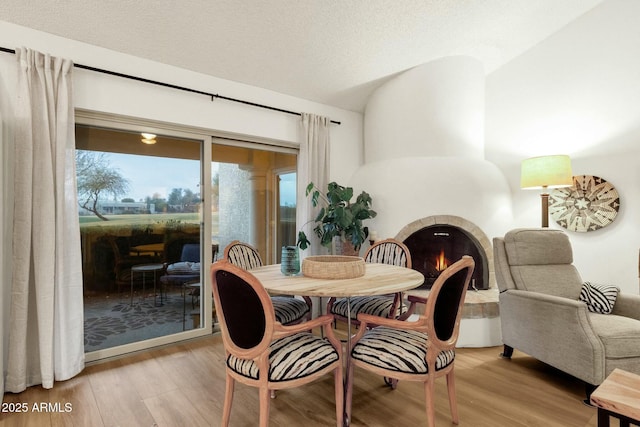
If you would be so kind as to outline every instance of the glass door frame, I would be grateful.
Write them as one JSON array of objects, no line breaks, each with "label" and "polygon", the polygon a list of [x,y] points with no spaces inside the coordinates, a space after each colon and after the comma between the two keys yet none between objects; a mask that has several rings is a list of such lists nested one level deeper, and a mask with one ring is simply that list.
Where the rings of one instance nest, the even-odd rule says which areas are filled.
[{"label": "glass door frame", "polygon": [[[145,132],[194,140],[201,141],[200,176],[202,206],[201,210],[200,223],[201,242],[207,242],[211,235],[211,199],[205,195],[210,194],[211,180],[211,170],[210,165],[212,142],[211,132],[207,133],[202,129],[106,113],[99,113],[80,109],[76,109],[75,122],[77,124],[117,129],[134,132]],[[91,352],[85,354],[85,362],[91,362],[162,345],[170,344],[184,340],[210,335],[213,331],[212,306],[212,299],[200,297],[200,327],[194,329],[173,334]],[[211,282],[208,268],[202,268],[201,273],[201,296],[211,295]],[[211,246],[201,243],[201,265],[208,266],[212,264],[212,251],[205,249]]]}]

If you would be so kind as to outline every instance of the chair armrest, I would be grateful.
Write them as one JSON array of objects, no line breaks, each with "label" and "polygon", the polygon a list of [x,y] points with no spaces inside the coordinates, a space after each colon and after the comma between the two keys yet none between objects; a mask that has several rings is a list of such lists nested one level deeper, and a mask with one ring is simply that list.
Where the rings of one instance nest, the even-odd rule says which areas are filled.
[{"label": "chair armrest", "polygon": [[327,326],[332,324],[333,320],[333,316],[329,315],[323,315],[308,321],[293,325],[289,325],[285,326],[277,322],[276,322],[274,337],[279,338],[301,332],[305,332],[317,327],[322,327]]},{"label": "chair armrest", "polygon": [[422,297],[414,295],[408,295],[407,298],[408,301],[413,304],[419,304],[417,303],[426,304],[427,302],[427,297]]},{"label": "chair armrest", "polygon": [[612,314],[618,315],[635,319],[640,320],[640,295],[635,295],[629,294],[619,293],[613,308]]},{"label": "chair armrest", "polygon": [[586,305],[580,301],[541,293],[511,289],[499,294],[502,335],[504,343],[591,384],[599,384],[604,378],[604,345],[593,330]]},{"label": "chair armrest", "polygon": [[360,329],[364,330],[368,327],[383,326],[400,329],[424,329],[425,320],[424,316],[419,316],[419,320],[409,322],[399,319],[394,319],[381,317],[364,313],[357,315],[357,319],[361,322]]},{"label": "chair armrest", "polygon": [[540,327],[543,331],[548,332],[547,328],[552,326],[556,330],[560,324],[565,329],[575,326],[580,322],[590,325],[588,319],[588,312],[586,304],[581,301],[542,293],[511,289],[499,294],[501,315],[509,319],[516,319],[519,327]]},{"label": "chair armrest", "polygon": [[396,319],[404,321],[406,320],[414,314],[417,306],[417,304],[427,304],[427,298],[414,295],[408,295],[407,298],[410,304],[406,312],[403,313]]}]

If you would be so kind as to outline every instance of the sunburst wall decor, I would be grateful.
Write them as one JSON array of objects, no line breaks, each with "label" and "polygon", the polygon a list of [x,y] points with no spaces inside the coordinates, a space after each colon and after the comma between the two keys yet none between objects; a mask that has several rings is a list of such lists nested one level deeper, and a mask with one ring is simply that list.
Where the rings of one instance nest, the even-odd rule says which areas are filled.
[{"label": "sunburst wall decor", "polygon": [[579,175],[573,177],[573,186],[555,189],[550,193],[549,204],[549,212],[553,219],[561,226],[571,231],[582,232],[595,231],[608,225],[616,218],[620,205],[620,199],[617,190],[608,182],[602,178],[590,175]]}]

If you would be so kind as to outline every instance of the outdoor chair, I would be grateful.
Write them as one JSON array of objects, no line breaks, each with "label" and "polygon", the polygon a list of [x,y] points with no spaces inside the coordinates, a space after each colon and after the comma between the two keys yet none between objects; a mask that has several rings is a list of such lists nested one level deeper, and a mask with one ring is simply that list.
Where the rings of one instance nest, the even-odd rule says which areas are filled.
[{"label": "outdoor chair", "polygon": [[[131,255],[129,242],[127,237],[122,236],[106,235],[104,237],[113,254],[113,270],[114,280],[117,287],[117,292],[120,293],[123,286],[129,288],[132,284],[132,275],[131,268],[136,265],[158,263],[158,258],[148,255]],[[142,275],[134,281],[137,286],[142,282]]]}]

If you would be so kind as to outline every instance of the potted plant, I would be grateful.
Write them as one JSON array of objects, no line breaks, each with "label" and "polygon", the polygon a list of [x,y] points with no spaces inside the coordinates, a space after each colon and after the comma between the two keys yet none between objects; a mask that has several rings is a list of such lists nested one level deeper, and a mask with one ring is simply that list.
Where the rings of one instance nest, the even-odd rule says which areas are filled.
[{"label": "potted plant", "polygon": [[[311,195],[311,200],[314,207],[323,204],[318,214],[314,220],[316,224],[314,231],[323,246],[330,248],[335,237],[339,238],[347,247],[351,245],[357,255],[361,246],[367,239],[369,232],[367,227],[362,224],[364,220],[374,218],[377,214],[371,207],[372,200],[369,194],[363,191],[357,196],[355,203],[351,201],[354,193],[353,188],[341,186],[335,182],[329,183],[325,195],[311,182],[306,189],[306,196]],[[304,231],[299,231],[297,245],[303,250],[307,248],[310,243]]]}]

